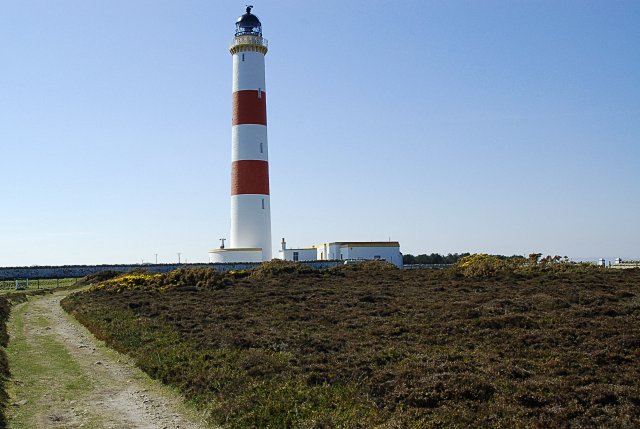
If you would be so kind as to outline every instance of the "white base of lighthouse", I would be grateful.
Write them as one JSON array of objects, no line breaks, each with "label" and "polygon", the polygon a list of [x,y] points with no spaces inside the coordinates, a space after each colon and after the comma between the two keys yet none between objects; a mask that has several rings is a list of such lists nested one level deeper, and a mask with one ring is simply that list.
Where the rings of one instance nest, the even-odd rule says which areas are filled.
[{"label": "white base of lighthouse", "polygon": [[258,248],[257,249],[251,248],[246,249],[240,248],[235,249],[233,248],[228,248],[226,249],[214,249],[209,251],[209,259],[210,263],[229,263],[252,262],[263,262],[263,254],[262,249]]},{"label": "white base of lighthouse", "polygon": [[257,248],[262,249],[262,261],[268,261],[272,259],[270,220],[270,196],[258,194],[241,194],[231,196],[231,226],[230,249],[239,248]]}]

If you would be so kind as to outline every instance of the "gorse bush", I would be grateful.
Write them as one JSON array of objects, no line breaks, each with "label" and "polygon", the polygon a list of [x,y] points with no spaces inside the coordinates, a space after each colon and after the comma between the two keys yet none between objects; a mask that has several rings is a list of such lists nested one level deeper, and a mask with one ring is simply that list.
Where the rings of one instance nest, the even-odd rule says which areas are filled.
[{"label": "gorse bush", "polygon": [[473,254],[462,258],[457,262],[456,267],[465,277],[494,277],[506,269],[507,265],[505,261],[496,256],[485,254]]},{"label": "gorse bush", "polygon": [[400,269],[395,265],[383,260],[367,260],[355,264],[349,265],[345,265],[341,266],[342,269],[352,271],[384,272],[391,271],[397,271]]},{"label": "gorse bush", "polygon": [[233,284],[234,279],[246,276],[243,272],[229,271],[231,272],[221,273],[211,268],[182,268],[163,274],[153,274],[146,272],[141,272],[122,274],[98,284],[93,288],[100,289],[105,289],[118,291],[139,289],[144,290],[156,290],[163,291],[171,288],[190,287],[194,287],[200,289],[219,289]]},{"label": "gorse bush", "polygon": [[232,283],[230,279],[234,273],[221,273],[211,268],[181,268],[162,275],[154,281],[154,284],[162,289],[171,287],[194,286],[197,288],[212,288],[210,289],[222,288]]},{"label": "gorse bush", "polygon": [[531,253],[527,259],[520,256],[508,257],[484,254],[474,254],[461,258],[454,267],[455,271],[461,274],[465,277],[488,278],[511,274],[528,276],[545,273],[556,274],[565,273],[588,272],[596,272],[602,270],[602,267],[586,263],[578,263],[570,262],[566,256],[562,257],[557,255],[542,257],[542,253]]},{"label": "gorse bush", "polygon": [[105,281],[95,286],[94,288],[114,290],[118,291],[136,289],[142,289],[154,286],[156,282],[162,275],[158,274],[142,273],[140,274],[125,274]]},{"label": "gorse bush", "polygon": [[280,278],[291,278],[299,276],[306,276],[317,277],[343,275],[347,271],[368,271],[375,272],[398,271],[396,266],[385,261],[365,261],[358,264],[346,266],[339,266],[327,269],[318,269],[294,261],[272,260],[261,264],[250,270],[243,270],[219,272],[212,268],[181,268],[162,274],[154,274],[141,269],[133,270],[127,273],[103,272],[86,277],[83,282],[89,284],[94,284],[94,288],[119,291],[128,290],[156,290],[163,291],[174,288],[220,289],[231,286],[241,279],[246,278],[261,280]]},{"label": "gorse bush", "polygon": [[257,267],[250,271],[250,278],[260,279],[283,276],[295,276],[299,275],[317,273],[319,270],[313,268],[306,265],[291,261],[280,260],[274,259],[274,260],[262,263]]}]

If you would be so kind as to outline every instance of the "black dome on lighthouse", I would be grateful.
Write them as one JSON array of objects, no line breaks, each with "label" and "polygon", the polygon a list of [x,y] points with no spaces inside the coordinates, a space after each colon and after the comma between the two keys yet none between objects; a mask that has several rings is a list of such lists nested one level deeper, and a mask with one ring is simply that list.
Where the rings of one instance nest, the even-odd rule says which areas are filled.
[{"label": "black dome on lighthouse", "polygon": [[252,35],[261,36],[262,34],[261,23],[257,16],[253,15],[251,12],[252,6],[248,6],[246,9],[246,13],[239,17],[236,22],[236,36],[247,35]]}]

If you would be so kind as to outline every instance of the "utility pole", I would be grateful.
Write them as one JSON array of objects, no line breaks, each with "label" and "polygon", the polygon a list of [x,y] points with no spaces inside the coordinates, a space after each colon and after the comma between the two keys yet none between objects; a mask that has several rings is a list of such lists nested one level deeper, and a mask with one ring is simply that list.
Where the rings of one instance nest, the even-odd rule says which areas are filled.
[{"label": "utility pole", "polygon": [[155,263],[157,266],[158,260],[157,259],[158,255],[159,254],[155,253]]},{"label": "utility pole", "polygon": [[181,252],[177,252],[178,258],[178,264],[180,264],[180,262]]}]

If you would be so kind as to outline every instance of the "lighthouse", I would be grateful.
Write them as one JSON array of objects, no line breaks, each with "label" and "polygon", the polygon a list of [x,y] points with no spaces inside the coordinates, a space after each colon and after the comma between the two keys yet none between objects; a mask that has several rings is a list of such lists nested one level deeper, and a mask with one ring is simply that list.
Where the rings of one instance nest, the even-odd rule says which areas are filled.
[{"label": "lighthouse", "polygon": [[268,50],[267,40],[262,37],[262,28],[260,20],[252,12],[252,6],[247,6],[245,14],[239,17],[236,23],[235,36],[230,45],[233,68],[232,99],[231,196],[231,226],[229,247],[222,246],[209,252],[211,262],[258,262],[270,260],[272,255],[267,130],[265,70],[265,56]]}]

